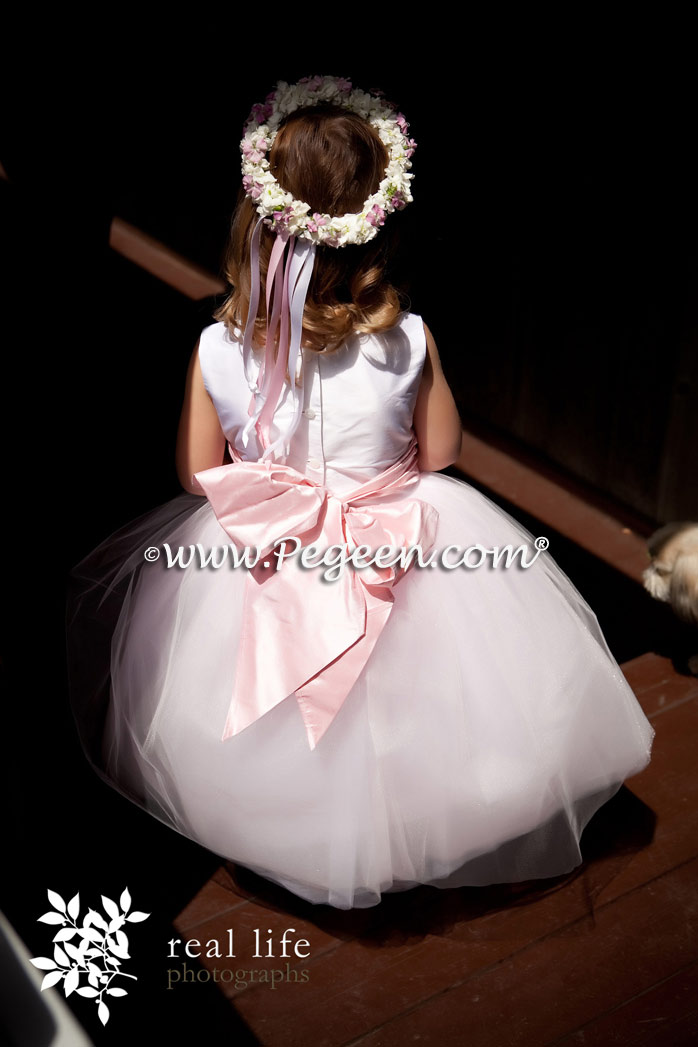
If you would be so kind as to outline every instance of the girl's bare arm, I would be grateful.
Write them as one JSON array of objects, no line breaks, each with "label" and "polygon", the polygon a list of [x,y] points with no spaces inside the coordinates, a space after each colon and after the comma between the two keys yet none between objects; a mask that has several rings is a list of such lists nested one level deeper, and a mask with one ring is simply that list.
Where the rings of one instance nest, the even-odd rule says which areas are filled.
[{"label": "girl's bare arm", "polygon": [[184,489],[189,492],[203,495],[203,491],[192,477],[193,473],[223,464],[226,440],[221,428],[215,408],[204,386],[199,359],[197,343],[188,368],[183,406],[180,418],[176,450],[176,465],[178,477]]},{"label": "girl's bare arm", "polygon": [[423,471],[438,471],[454,463],[459,456],[462,436],[462,425],[454,399],[443,372],[436,345],[430,331],[425,323],[427,350],[422,378],[416,402],[413,422],[419,446],[419,468]]}]

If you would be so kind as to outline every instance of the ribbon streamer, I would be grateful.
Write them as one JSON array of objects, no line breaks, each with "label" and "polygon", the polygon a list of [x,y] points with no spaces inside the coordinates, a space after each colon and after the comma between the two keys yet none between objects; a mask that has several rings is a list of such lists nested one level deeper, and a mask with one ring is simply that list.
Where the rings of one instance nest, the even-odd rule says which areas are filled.
[{"label": "ribbon streamer", "polygon": [[[303,314],[315,256],[315,244],[283,233],[277,234],[270,257],[266,280],[266,307],[267,325],[264,357],[256,381],[251,376],[252,343],[259,304],[261,282],[260,278],[259,257],[262,222],[260,218],[253,233],[250,252],[251,284],[248,314],[243,337],[243,359],[246,377],[252,393],[248,421],[242,431],[242,446],[247,447],[253,428],[264,450],[262,460],[289,453],[290,442],[299,424],[302,411],[302,394],[297,385],[297,370],[301,347]],[[282,395],[287,372],[290,383],[290,394],[294,405],[291,424],[272,441],[271,426]]]}]

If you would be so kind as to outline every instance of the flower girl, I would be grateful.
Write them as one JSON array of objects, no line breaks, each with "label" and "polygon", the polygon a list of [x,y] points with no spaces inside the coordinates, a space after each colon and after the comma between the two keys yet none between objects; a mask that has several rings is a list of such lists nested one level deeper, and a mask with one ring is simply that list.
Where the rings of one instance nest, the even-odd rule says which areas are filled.
[{"label": "flower girl", "polygon": [[444,887],[518,881],[564,874],[581,863],[580,836],[591,816],[650,759],[653,731],[608,649],[593,612],[554,561],[515,520],[467,484],[439,473],[459,456],[460,422],[431,334],[420,317],[404,311],[388,277],[383,225],[411,202],[413,142],[405,118],[383,99],[336,77],[312,77],[293,85],[282,82],[252,111],[242,136],[242,193],[233,223],[228,273],[233,289],[213,324],[203,331],[189,368],[177,447],[178,472],[186,492],[111,537],[75,569],[69,632],[73,708],[86,752],[99,775],[153,815],[217,854],[238,862],[313,902],[345,908],[374,905],[384,892],[426,883]]}]

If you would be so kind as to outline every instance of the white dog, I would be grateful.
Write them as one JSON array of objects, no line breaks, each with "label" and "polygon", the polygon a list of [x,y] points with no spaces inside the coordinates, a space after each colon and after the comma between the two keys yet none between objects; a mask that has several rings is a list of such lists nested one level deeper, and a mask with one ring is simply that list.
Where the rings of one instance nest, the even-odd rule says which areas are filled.
[{"label": "white dog", "polygon": [[[652,535],[648,542],[648,549],[652,562],[643,573],[644,586],[655,599],[669,603],[677,616],[689,624],[698,626],[698,524],[689,522],[667,524]],[[692,673],[698,674],[698,654],[689,659],[689,667]]]}]

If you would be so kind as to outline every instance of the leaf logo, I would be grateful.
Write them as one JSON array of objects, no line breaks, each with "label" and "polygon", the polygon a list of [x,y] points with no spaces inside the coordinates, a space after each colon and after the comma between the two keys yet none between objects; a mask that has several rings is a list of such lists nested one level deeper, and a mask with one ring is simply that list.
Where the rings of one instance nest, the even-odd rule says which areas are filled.
[{"label": "leaf logo", "polygon": [[[119,898],[119,905],[105,895],[101,897],[105,916],[90,908],[79,925],[80,899],[77,893],[67,904],[58,893],[48,890],[46,895],[54,909],[39,917],[37,922],[61,926],[53,938],[54,947],[53,958],[39,957],[30,960],[33,965],[46,973],[41,984],[41,991],[62,982],[66,998],[73,992],[95,1001],[98,1017],[105,1026],[111,1013],[104,997],[126,997],[127,990],[112,984],[115,978],[137,978],[120,969],[123,961],[130,959],[128,938],[123,928],[126,923],[138,923],[147,919],[150,914],[131,910],[131,895],[126,887]],[[80,984],[84,974],[87,984]]]}]

